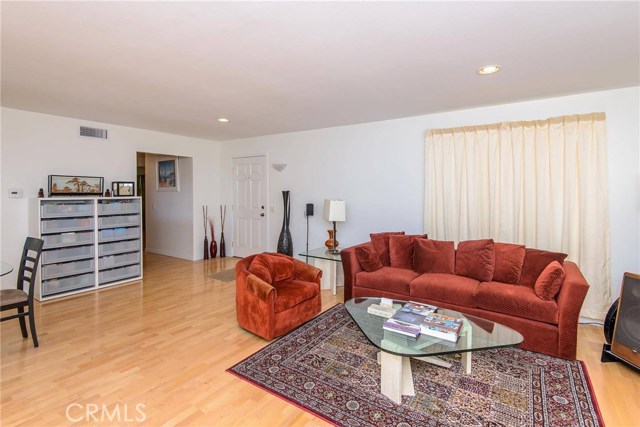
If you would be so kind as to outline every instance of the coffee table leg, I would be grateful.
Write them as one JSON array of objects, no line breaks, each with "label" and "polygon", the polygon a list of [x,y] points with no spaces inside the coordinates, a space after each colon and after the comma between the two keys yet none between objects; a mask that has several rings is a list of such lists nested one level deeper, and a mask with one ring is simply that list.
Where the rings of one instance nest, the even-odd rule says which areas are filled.
[{"label": "coffee table leg", "polygon": [[471,364],[472,352],[465,352],[461,354],[461,361],[462,365],[465,370],[466,374],[471,374]]},{"label": "coffee table leg", "polygon": [[410,362],[410,358],[404,357],[382,351],[378,354],[381,366],[381,392],[397,404],[401,403],[402,395],[415,395]]}]

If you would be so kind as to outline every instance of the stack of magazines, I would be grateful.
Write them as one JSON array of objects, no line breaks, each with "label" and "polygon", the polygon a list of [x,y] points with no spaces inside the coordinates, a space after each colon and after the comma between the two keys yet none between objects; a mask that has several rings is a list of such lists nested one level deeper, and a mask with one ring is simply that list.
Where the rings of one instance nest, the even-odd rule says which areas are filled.
[{"label": "stack of magazines", "polygon": [[389,331],[397,333],[414,338],[417,338],[421,333],[430,336],[452,342],[457,342],[464,320],[442,314],[436,313],[437,307],[425,304],[409,302],[400,309],[390,318],[384,322],[383,329]]},{"label": "stack of magazines", "polygon": [[390,318],[384,322],[383,329],[389,331],[398,333],[410,337],[417,338],[421,331],[421,325],[428,315],[433,314],[437,307],[425,304],[409,302],[401,308]]},{"label": "stack of magazines", "polygon": [[427,335],[453,342],[457,342],[462,326],[463,320],[461,319],[437,313],[433,313],[427,315],[420,325],[421,332]]}]

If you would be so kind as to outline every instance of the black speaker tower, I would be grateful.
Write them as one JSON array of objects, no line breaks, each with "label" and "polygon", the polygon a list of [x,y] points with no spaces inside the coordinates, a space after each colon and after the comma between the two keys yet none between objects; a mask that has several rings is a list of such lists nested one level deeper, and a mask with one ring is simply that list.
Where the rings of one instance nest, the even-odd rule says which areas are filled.
[{"label": "black speaker tower", "polygon": [[640,372],[640,275],[624,273],[620,298],[613,304],[607,314],[604,324],[604,333],[607,344],[604,343],[600,362],[620,362]]}]

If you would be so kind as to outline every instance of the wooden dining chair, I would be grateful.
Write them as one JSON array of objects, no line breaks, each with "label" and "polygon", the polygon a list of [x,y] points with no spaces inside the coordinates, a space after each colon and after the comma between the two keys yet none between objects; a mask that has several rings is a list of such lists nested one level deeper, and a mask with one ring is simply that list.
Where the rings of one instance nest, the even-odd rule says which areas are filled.
[{"label": "wooden dining chair", "polygon": [[[17,314],[12,315],[0,318],[0,321],[10,320],[15,318],[19,319],[21,331],[24,338],[28,338],[26,326],[25,317],[29,315],[29,324],[33,341],[35,347],[39,346],[36,332],[33,301],[34,297],[34,287],[38,265],[44,242],[40,239],[27,237],[23,250],[18,272],[17,289],[10,289],[0,290],[0,311],[17,309]],[[26,283],[28,292],[24,290]],[[28,312],[23,311],[28,306]]]}]

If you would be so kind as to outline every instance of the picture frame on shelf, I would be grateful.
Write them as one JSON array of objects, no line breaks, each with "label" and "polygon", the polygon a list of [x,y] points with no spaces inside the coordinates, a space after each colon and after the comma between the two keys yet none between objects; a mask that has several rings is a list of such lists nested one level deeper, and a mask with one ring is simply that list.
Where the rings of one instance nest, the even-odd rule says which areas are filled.
[{"label": "picture frame on shelf", "polygon": [[179,174],[178,165],[179,167],[178,157],[157,157],[156,178],[156,191],[179,191]]},{"label": "picture frame on shelf", "polygon": [[104,178],[102,177],[81,176],[69,175],[48,175],[48,189],[49,197],[62,196],[102,196],[104,188]]},{"label": "picture frame on shelf", "polygon": [[120,197],[135,196],[135,183],[127,181],[115,181],[111,183],[112,189],[112,197]]}]

